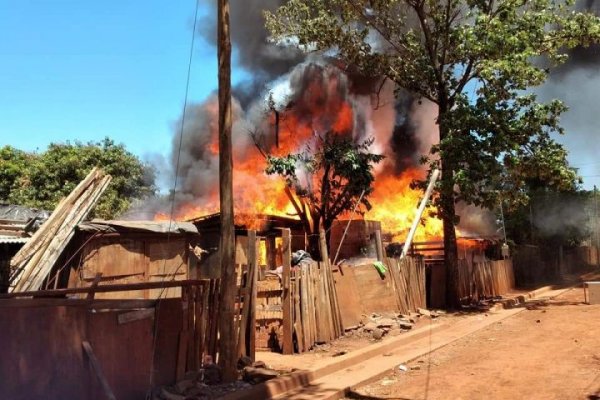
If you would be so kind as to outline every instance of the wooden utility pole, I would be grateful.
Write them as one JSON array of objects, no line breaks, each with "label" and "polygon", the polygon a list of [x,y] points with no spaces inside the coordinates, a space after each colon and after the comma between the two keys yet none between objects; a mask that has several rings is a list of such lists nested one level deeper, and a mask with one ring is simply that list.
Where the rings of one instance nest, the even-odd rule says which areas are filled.
[{"label": "wooden utility pole", "polygon": [[236,287],[236,281],[234,257],[235,238],[234,233],[232,180],[233,174],[232,146],[231,71],[231,50],[229,12],[229,0],[218,0],[218,68],[219,122],[219,172],[220,194],[220,219],[221,225],[220,252],[221,258],[220,262],[221,272],[219,337],[219,363],[222,369],[224,381],[229,382],[237,379],[237,372],[236,368],[237,356],[236,336],[233,327]]}]

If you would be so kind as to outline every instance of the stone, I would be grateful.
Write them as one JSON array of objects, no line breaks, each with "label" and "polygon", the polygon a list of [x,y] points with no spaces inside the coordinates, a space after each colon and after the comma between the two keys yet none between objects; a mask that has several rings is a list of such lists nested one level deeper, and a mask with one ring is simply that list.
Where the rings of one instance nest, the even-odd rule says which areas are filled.
[{"label": "stone", "polygon": [[264,368],[244,367],[242,374],[244,381],[251,383],[256,384],[270,380],[275,378],[279,375],[277,371],[271,370]]},{"label": "stone", "polygon": [[363,326],[363,330],[368,332],[372,332],[375,329],[377,329],[377,323],[370,321],[372,322],[369,322]]},{"label": "stone", "polygon": [[252,366],[253,362],[252,358],[251,358],[247,356],[243,356],[238,359],[237,366],[238,369],[241,370],[246,367],[248,366]]},{"label": "stone", "polygon": [[389,318],[382,318],[376,322],[377,328],[389,328],[395,325],[396,325],[395,321]]},{"label": "stone", "polygon": [[175,384],[175,389],[180,393],[184,394],[190,389],[196,387],[196,380],[185,379],[180,381]]},{"label": "stone", "polygon": [[402,329],[408,329],[406,330],[412,329],[413,325],[411,322],[405,321],[399,321],[399,327]]},{"label": "stone", "polygon": [[418,308],[418,313],[425,316],[430,316],[430,318],[432,314],[431,313],[429,310],[421,308]]},{"label": "stone", "polygon": [[267,368],[266,363],[263,361],[256,361],[250,366],[257,368]]},{"label": "stone", "polygon": [[383,330],[379,329],[380,328],[376,328],[372,330],[371,334],[374,340],[379,340],[382,338],[384,334]]}]

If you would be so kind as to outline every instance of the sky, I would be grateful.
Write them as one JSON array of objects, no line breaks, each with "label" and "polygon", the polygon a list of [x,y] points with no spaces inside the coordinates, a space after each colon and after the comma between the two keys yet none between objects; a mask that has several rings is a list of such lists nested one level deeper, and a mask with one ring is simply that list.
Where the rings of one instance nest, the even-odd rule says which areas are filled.
[{"label": "sky", "polygon": [[[196,0],[132,0],[120,1],[112,0],[97,2],[76,0],[0,0],[0,118],[0,146],[7,144],[26,151],[44,151],[49,143],[71,141],[97,141],[109,137],[143,159],[152,160],[156,154],[169,156],[174,124],[182,112]],[[593,78],[583,76],[571,85],[558,85],[569,89],[567,94],[556,90],[551,94],[562,97],[575,96],[571,103],[584,99],[563,119],[569,133],[563,141],[571,152],[570,159],[584,177],[584,187],[589,189],[595,184],[600,185],[600,162],[597,157],[600,145],[588,139],[597,132],[587,132],[596,125],[595,119],[598,111],[597,91],[598,75]],[[217,63],[215,46],[196,35],[188,102],[200,102],[217,87]],[[247,76],[245,71],[235,65],[234,52],[233,84]],[[200,1],[199,18],[209,12],[206,1]]]},{"label": "sky", "polygon": [[[126,146],[128,150],[142,157],[154,153],[168,155],[172,136],[172,126],[182,113],[195,6],[195,0],[160,1],[152,0],[103,1],[97,2],[76,0],[0,0],[0,145],[7,144],[28,151],[42,151],[53,141],[98,141],[107,136]],[[215,46],[205,42],[197,34],[193,58],[189,101],[200,101],[217,87],[217,63]],[[233,76],[234,83],[244,73],[238,69]],[[202,1],[199,14],[208,12]]]}]

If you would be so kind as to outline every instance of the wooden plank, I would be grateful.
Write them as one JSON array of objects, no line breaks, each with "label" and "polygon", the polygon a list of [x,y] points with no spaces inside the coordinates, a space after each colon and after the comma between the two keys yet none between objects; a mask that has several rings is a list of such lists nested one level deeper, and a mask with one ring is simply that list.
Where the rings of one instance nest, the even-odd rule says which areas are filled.
[{"label": "wooden plank", "polygon": [[187,360],[187,354],[189,338],[190,336],[188,326],[190,310],[189,309],[189,288],[185,289],[182,294],[181,303],[182,315],[181,330],[179,336],[176,371],[176,377],[177,381],[182,380],[186,372]]},{"label": "wooden plank", "polygon": [[300,277],[300,271],[293,271],[292,273],[293,283],[292,281],[293,295],[293,324],[296,335],[299,353],[306,351],[304,344],[304,331],[302,323],[301,313],[300,306],[300,292],[301,288]]},{"label": "wooden plank", "polygon": [[84,350],[88,357],[90,363],[100,383],[104,393],[107,399],[112,400],[117,400],[113,393],[104,375],[100,364],[95,355],[91,346],[89,342],[83,340],[82,345]]},{"label": "wooden plank", "polygon": [[303,351],[308,351],[312,345],[310,342],[310,330],[311,330],[309,317],[308,316],[309,308],[308,304],[307,285],[308,276],[307,273],[307,268],[301,268],[299,273],[300,277],[298,282],[300,286],[300,316],[302,323],[302,335],[303,339],[302,343]]},{"label": "wooden plank", "polygon": [[156,310],[153,308],[148,309],[131,311],[131,312],[122,313],[117,316],[118,324],[125,324],[130,322],[137,321],[142,319],[151,318],[153,319],[155,316],[155,311]]},{"label": "wooden plank", "polygon": [[100,282],[102,277],[102,273],[101,272],[97,272],[91,285],[90,286],[91,291],[87,293],[87,300],[93,300],[95,295],[95,290]]},{"label": "wooden plank", "polygon": [[382,261],[383,262],[385,258],[385,256],[383,248],[383,244],[381,234],[381,230],[377,229],[375,232],[376,249],[377,257],[378,261]]},{"label": "wooden plank", "polygon": [[259,254],[260,238],[256,238],[256,231],[249,231],[248,241],[249,243],[249,250],[248,254],[251,274],[250,272],[249,277],[251,281],[249,299],[248,336],[249,334],[248,343],[248,350],[247,355],[253,360],[255,360],[256,342],[256,328],[255,330],[256,320],[257,294],[257,285],[259,274]]},{"label": "wooden plank", "polygon": [[333,340],[336,336],[336,327],[335,314],[333,310],[333,298],[331,292],[329,260],[324,229],[323,231],[321,228],[319,235],[319,241],[321,256],[322,260],[320,264],[320,268],[322,273],[322,280],[321,285],[323,289],[323,296],[322,301],[325,311],[325,323],[327,324],[327,328],[326,332],[328,333],[326,341]]},{"label": "wooden plank", "polygon": [[293,354],[293,332],[292,309],[291,286],[290,278],[291,260],[291,234],[290,229],[282,229],[282,256],[283,274],[282,272],[283,290],[282,298],[283,306],[283,354]]},{"label": "wooden plank", "polygon": [[15,299],[4,299],[0,300],[0,308],[8,308],[17,307],[21,308],[36,307],[74,307],[89,306],[90,309],[99,311],[129,309],[135,309],[153,307],[157,304],[155,300],[100,300],[96,299],[92,300],[82,299],[58,298],[19,298]]},{"label": "wooden plank", "polygon": [[45,245],[36,253],[32,257],[24,266],[19,266],[18,270],[24,272],[16,277],[12,291],[24,291],[38,289],[46,279],[56,261],[60,256],[74,234],[74,228],[89,212],[93,207],[108,185],[111,179],[110,175],[97,174],[98,181],[93,181],[88,190],[87,189],[77,198],[73,197],[72,205],[68,205],[67,213],[64,219],[58,220],[56,229],[52,232],[50,241]]},{"label": "wooden plank", "polygon": [[75,294],[88,293],[94,290],[96,293],[105,292],[113,292],[126,291],[141,290],[161,288],[180,287],[195,286],[201,284],[205,280],[183,280],[181,281],[170,281],[148,282],[129,284],[105,285],[101,285],[94,289],[89,287],[43,290],[0,294],[0,299],[16,298],[21,297],[54,297],[63,296],[71,294]]}]

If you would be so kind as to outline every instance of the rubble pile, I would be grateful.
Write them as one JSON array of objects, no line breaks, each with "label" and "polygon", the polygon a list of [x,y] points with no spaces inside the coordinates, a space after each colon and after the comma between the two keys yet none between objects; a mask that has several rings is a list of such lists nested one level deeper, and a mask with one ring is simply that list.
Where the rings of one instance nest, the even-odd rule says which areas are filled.
[{"label": "rubble pile", "polygon": [[254,362],[249,357],[243,356],[238,362],[238,368],[241,379],[230,383],[222,383],[221,376],[221,371],[218,365],[212,362],[212,358],[206,357],[204,367],[199,370],[186,373],[185,377],[174,385],[158,387],[153,390],[150,400],[211,400],[220,398],[231,392],[246,389],[256,384],[275,378],[279,376],[279,372],[270,369],[261,361]]},{"label": "rubble pile", "polygon": [[423,317],[432,318],[437,318],[444,311],[436,311],[419,308],[416,313],[412,312],[405,314],[392,314],[382,315],[378,314],[364,315],[359,325],[346,328],[345,336],[366,337],[376,340],[380,340],[383,336],[390,334],[397,334],[411,330],[416,323]]}]

